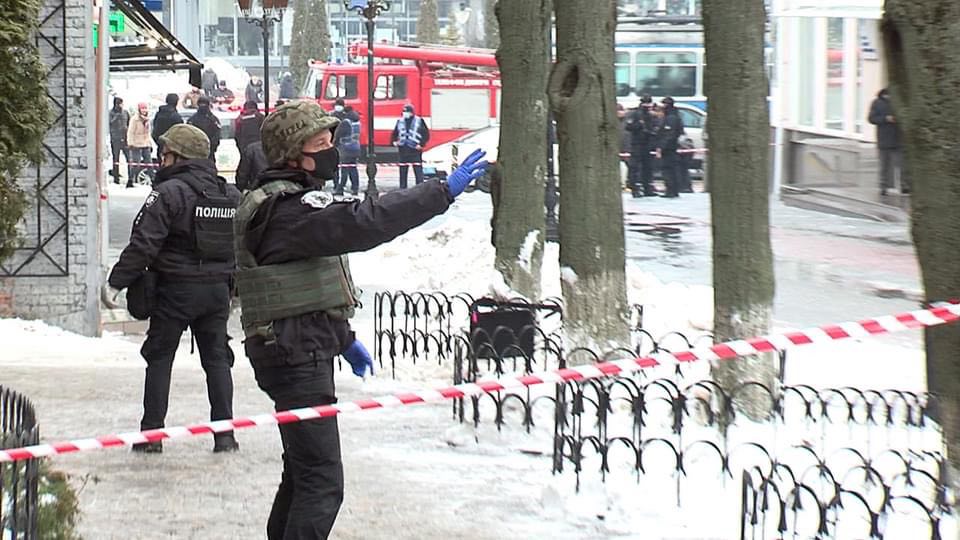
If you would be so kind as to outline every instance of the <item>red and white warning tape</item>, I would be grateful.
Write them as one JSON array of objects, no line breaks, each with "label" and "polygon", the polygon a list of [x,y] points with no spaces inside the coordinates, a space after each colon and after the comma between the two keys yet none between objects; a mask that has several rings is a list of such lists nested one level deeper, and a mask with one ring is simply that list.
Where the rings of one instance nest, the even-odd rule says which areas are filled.
[{"label": "red and white warning tape", "polygon": [[341,413],[433,402],[503,391],[542,384],[579,381],[623,374],[659,366],[683,364],[698,361],[726,360],[752,354],[784,350],[794,347],[903,331],[951,323],[960,320],[960,303],[938,303],[927,309],[851,322],[815,327],[804,330],[764,336],[746,340],[736,340],[675,353],[660,352],[646,357],[559,369],[528,375],[515,375],[429,390],[390,395],[341,403],[182,426],[119,434],[11,449],[0,452],[0,462],[6,462],[192,436],[260,426],[292,423],[337,415]]}]

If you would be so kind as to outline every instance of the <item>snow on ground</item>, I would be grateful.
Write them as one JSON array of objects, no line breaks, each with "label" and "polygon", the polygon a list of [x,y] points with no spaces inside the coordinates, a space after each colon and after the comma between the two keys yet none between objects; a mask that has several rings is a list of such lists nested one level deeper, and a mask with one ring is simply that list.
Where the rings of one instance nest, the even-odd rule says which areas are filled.
[{"label": "snow on ground", "polygon": [[112,334],[97,338],[81,336],[47,324],[42,321],[0,318],[0,343],[2,343],[2,361],[4,365],[22,365],[53,364],[57,365],[69,363],[83,364],[89,361],[98,364],[120,361],[127,361],[138,354],[139,345],[121,336]]},{"label": "snow on ground", "polygon": [[[402,459],[406,465],[396,473],[428,487],[444,474],[478,475],[529,503],[521,537],[574,537],[555,534],[560,525],[584,532],[580,537],[655,538],[733,538],[738,532],[740,478],[721,480],[709,460],[691,459],[688,478],[680,486],[672,473],[672,458],[651,454],[641,483],[623,455],[610,455],[614,473],[601,483],[598,457],[586,459],[578,493],[570,462],[564,474],[551,475],[549,461],[553,434],[552,411],[547,404],[534,409],[535,428],[528,435],[522,427],[522,411],[513,405],[505,408],[507,424],[501,432],[490,422],[494,412],[490,399],[481,399],[481,426],[451,422],[449,408],[380,411],[402,425],[405,419],[435,414],[433,426],[416,428],[403,437],[380,435],[385,440],[363,446],[363,455],[390,468],[391,460]],[[372,342],[372,293],[384,290],[467,292],[477,297],[502,288],[502,278],[493,268],[494,249],[490,246],[489,198],[479,193],[462,197],[448,213],[382,247],[352,256],[353,274],[369,305],[359,313],[354,325],[361,340]],[[923,391],[923,352],[868,340],[849,341],[796,349],[790,352],[787,383]],[[0,366],[61,365],[70,369],[136,359],[139,345],[135,340],[113,335],[95,339],[78,336],[33,320],[0,319],[0,343],[4,343]],[[698,335],[711,328],[712,289],[666,281],[631,264],[627,268],[629,302],[645,305],[644,325],[656,337],[674,329]],[[387,372],[362,382],[345,373],[338,374],[338,384],[346,399],[449,384],[452,362],[423,361],[415,366],[408,358],[397,361],[397,381]],[[345,524],[351,523],[353,508],[363,509],[363,493],[383,490],[347,459],[347,475],[351,493],[342,517]],[[546,244],[542,274],[544,297],[560,296],[561,271],[557,244]],[[447,495],[463,510],[485,503],[490,495],[480,487]],[[144,186],[129,190],[110,185],[111,196],[143,198],[150,189]],[[351,437],[374,418],[344,419],[344,431]],[[627,413],[615,408],[610,423],[613,430],[629,422]],[[829,437],[812,438],[816,442],[857,438],[846,428]],[[776,437],[769,427],[746,428],[745,436]],[[176,368],[198,370],[196,358],[187,356]],[[443,531],[462,518],[451,512],[447,523],[436,523],[436,531]],[[389,522],[382,529],[370,530],[368,538],[387,538]],[[351,539],[349,530],[338,526],[337,531]],[[234,342],[235,353],[242,359],[242,349]],[[250,414],[249,404],[237,410]],[[550,392],[545,386],[533,392]],[[255,451],[252,443],[244,451]]]},{"label": "snow on ground", "polygon": [[[149,103],[154,109],[164,103],[165,96],[169,93],[175,93],[182,96],[192,90],[186,72],[156,72],[147,74],[141,73],[122,73],[112,74],[110,78],[110,92],[124,99],[125,107],[131,109],[141,102]],[[204,63],[204,67],[213,69],[217,73],[218,79],[227,81],[227,86],[238,98],[241,102],[250,76],[245,70],[234,66],[222,58],[209,58]]]}]

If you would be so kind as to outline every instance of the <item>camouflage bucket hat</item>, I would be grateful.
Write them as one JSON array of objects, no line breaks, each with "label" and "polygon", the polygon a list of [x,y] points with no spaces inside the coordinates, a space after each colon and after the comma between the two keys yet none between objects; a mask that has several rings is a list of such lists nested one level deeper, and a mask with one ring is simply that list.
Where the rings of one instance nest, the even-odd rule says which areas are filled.
[{"label": "camouflage bucket hat", "polygon": [[196,127],[188,124],[176,124],[170,128],[159,138],[164,147],[164,151],[172,152],[181,156],[187,159],[205,159],[209,157],[210,145],[209,139],[203,131]]},{"label": "camouflage bucket hat", "polygon": [[319,105],[312,101],[300,100],[286,103],[275,110],[266,117],[261,128],[261,135],[262,145],[269,162],[273,164],[287,160],[295,160],[299,158],[304,143],[309,139],[325,129],[334,130],[340,122],[337,118],[327,114]]}]

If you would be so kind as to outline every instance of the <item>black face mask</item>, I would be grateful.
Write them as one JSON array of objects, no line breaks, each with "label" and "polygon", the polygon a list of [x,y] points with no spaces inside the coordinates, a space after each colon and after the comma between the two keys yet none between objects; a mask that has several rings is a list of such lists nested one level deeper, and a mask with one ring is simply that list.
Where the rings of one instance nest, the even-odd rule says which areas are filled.
[{"label": "black face mask", "polygon": [[321,181],[334,179],[338,171],[339,159],[339,155],[336,148],[330,148],[330,149],[318,152],[308,153],[303,153],[304,156],[312,158],[316,166],[313,171],[308,171],[309,175],[314,178]]}]

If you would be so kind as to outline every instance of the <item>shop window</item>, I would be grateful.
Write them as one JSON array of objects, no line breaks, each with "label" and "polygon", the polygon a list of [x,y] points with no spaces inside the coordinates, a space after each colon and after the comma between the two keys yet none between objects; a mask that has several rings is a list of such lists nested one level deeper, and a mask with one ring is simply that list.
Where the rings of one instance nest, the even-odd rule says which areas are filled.
[{"label": "shop window", "polygon": [[[797,56],[797,62],[798,74],[796,88],[796,96],[798,107],[798,116],[797,121],[799,125],[812,127],[814,123],[815,77],[815,68],[814,47],[810,46],[798,47]],[[805,44],[815,44],[815,25],[816,19],[806,17],[798,18],[798,43]]]},{"label": "shop window", "polygon": [[375,100],[403,100],[407,98],[407,76],[385,75],[381,75],[377,77],[376,86],[374,90],[374,96]]},{"label": "shop window", "polygon": [[826,110],[825,128],[843,130],[844,104],[844,18],[828,18],[827,23],[827,33],[826,64],[827,72],[825,82]]},{"label": "shop window", "polygon": [[690,97],[697,95],[697,55],[693,52],[642,52],[637,54],[635,59],[636,73],[636,89],[638,93],[648,94],[657,96]]},{"label": "shop window", "polygon": [[338,98],[349,99],[354,99],[358,97],[358,89],[357,76],[353,75],[330,75],[327,80],[326,90],[324,94],[324,99],[330,100],[334,100]]}]

